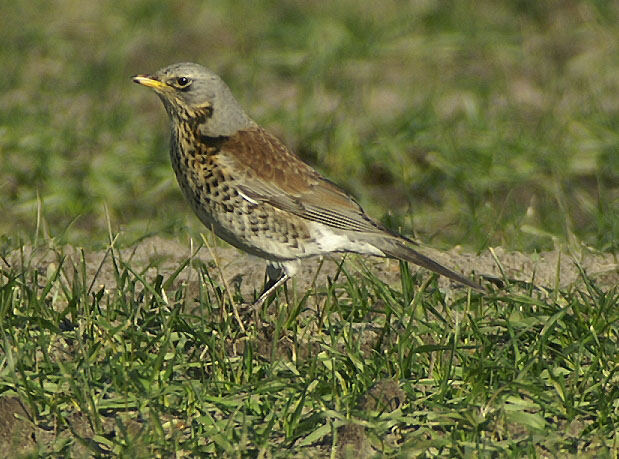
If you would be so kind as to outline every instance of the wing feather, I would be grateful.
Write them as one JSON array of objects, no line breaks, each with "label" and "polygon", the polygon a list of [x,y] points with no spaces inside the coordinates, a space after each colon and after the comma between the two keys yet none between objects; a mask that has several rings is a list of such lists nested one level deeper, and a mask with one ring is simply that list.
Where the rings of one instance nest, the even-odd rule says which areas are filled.
[{"label": "wing feather", "polygon": [[358,232],[394,234],[367,216],[359,204],[344,191],[322,176],[292,153],[276,138],[259,127],[237,132],[224,143],[220,151],[222,161],[238,178],[238,186],[245,195],[254,201],[267,203],[279,209],[311,221],[318,222],[337,229]]}]

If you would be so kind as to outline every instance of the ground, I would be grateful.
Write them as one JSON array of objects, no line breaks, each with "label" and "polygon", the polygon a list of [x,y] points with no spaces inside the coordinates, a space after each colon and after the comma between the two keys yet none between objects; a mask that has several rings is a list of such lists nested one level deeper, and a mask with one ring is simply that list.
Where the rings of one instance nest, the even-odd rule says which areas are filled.
[{"label": "ground", "polygon": [[[118,281],[118,265],[124,263],[139,271],[146,285],[156,285],[158,277],[175,280],[167,288],[168,295],[172,295],[183,285],[185,293],[185,312],[204,314],[195,298],[200,296],[199,266],[205,266],[217,280],[208,287],[215,294],[227,286],[229,292],[236,292],[234,303],[242,309],[238,294],[249,303],[262,288],[264,278],[264,261],[241,253],[235,249],[219,247],[195,249],[160,237],[151,237],[123,250],[85,251],[79,248],[68,246],[53,247],[48,245],[35,248],[27,247],[9,254],[2,261],[6,267],[16,267],[28,260],[28,268],[39,273],[38,281],[42,287],[58,278],[58,266],[64,266],[61,272],[69,286],[80,274],[81,266],[92,291],[104,292],[97,302],[106,304],[105,297],[113,298]],[[582,272],[586,272],[588,281],[605,291],[617,285],[619,278],[616,261],[612,255],[583,251],[578,258],[556,251],[541,253],[533,256],[496,249],[479,254],[468,254],[455,250],[445,253],[425,248],[425,253],[467,275],[475,276],[499,296],[504,281],[523,285],[522,292],[534,285],[540,298],[548,297],[556,290],[574,289],[583,284]],[[70,410],[71,414],[64,418],[65,425],[52,425],[35,421],[27,400],[16,396],[0,398],[0,447],[15,454],[24,454],[46,445],[51,449],[58,449],[60,444],[73,445],[71,451],[77,456],[106,451],[96,440],[91,418],[80,410]],[[254,330],[251,340],[225,339],[227,359],[246,354],[246,346],[250,342],[256,357],[272,363],[295,361],[295,351],[307,354],[296,359],[320,354],[320,344],[310,335],[297,336],[289,330],[277,330],[277,319],[271,312],[257,325],[255,315],[241,313],[245,328]],[[303,323],[309,316],[318,314],[324,305],[321,292],[338,276],[342,257],[334,256],[325,260],[311,259],[306,261],[301,272],[287,287],[287,296],[294,304],[308,291],[315,296],[296,320]],[[359,397],[357,409],[366,412],[393,412],[406,402],[407,396],[396,379],[392,377],[376,382]],[[350,256],[343,266],[361,283],[369,270],[382,281],[397,288],[400,283],[400,267],[398,261]],[[344,458],[358,453],[367,458],[378,451],[376,443],[369,440],[363,423],[345,422],[337,430],[335,444]],[[371,315],[356,323],[352,330],[362,349],[371,354],[380,338],[380,326],[373,326]],[[98,431],[119,436],[119,418],[102,416]],[[126,429],[139,433],[141,423],[131,411],[119,414]],[[441,278],[438,285],[454,298],[465,289]],[[305,453],[324,455],[330,448],[319,444]],[[573,421],[568,429],[582,432],[586,425],[581,421]],[[392,433],[382,440],[396,444],[398,436]],[[67,306],[64,301],[51,301],[52,305],[60,310]],[[170,418],[173,425],[181,420]],[[315,350],[304,351],[305,345]]]}]

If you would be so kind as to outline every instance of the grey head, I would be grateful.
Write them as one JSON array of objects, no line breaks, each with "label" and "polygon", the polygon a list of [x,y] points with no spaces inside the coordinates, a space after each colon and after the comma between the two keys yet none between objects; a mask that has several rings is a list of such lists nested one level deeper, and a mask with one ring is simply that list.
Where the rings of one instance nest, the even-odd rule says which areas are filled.
[{"label": "grey head", "polygon": [[142,74],[132,77],[134,82],[152,88],[161,99],[173,124],[180,121],[195,120],[199,122],[199,129],[203,135],[215,137],[232,135],[240,130],[257,126],[247,115],[232,94],[228,87],[219,76],[199,64],[191,63],[177,63],[161,69],[153,74]]}]

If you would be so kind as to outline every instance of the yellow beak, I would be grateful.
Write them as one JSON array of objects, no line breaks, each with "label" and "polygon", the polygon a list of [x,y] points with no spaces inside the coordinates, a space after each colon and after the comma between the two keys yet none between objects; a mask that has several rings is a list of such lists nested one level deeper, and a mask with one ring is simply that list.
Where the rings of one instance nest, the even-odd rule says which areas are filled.
[{"label": "yellow beak", "polygon": [[139,74],[132,77],[132,81],[139,84],[152,88],[156,90],[162,90],[168,88],[168,85],[148,75],[144,74]]}]

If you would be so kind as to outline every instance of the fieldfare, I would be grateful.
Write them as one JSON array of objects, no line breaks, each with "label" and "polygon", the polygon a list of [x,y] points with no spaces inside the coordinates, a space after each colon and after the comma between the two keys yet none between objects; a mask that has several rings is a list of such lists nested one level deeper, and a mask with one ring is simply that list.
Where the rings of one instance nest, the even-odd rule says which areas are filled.
[{"label": "fieldfare", "polygon": [[200,65],[192,63],[180,63],[169,66],[149,75],[141,74],[133,77],[133,82],[152,88],[162,101],[171,121],[171,162],[182,192],[201,221],[219,237],[236,247],[266,260],[269,282],[255,305],[261,304],[278,287],[295,274],[304,258],[338,252],[347,252],[399,259],[414,263],[477,290],[484,291],[480,286],[409,247],[414,242],[371,219],[353,198],[304,162],[275,137],[267,132],[248,116],[219,76]]}]

